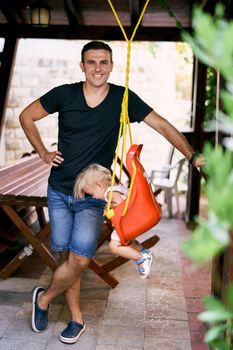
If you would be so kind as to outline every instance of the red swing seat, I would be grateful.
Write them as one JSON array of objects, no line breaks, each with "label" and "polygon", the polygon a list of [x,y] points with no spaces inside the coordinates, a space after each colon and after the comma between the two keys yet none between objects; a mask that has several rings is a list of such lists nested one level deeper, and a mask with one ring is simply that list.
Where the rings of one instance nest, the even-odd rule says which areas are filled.
[{"label": "red swing seat", "polygon": [[157,202],[154,196],[150,185],[148,182],[145,171],[140,161],[140,155],[143,145],[132,145],[129,150],[126,156],[126,166],[131,178],[135,175],[132,189],[126,213],[123,215],[127,198],[112,210],[112,214],[111,221],[121,240],[122,244],[127,245],[129,241],[133,239],[152,228],[152,227],[158,223],[161,217],[161,207]]}]

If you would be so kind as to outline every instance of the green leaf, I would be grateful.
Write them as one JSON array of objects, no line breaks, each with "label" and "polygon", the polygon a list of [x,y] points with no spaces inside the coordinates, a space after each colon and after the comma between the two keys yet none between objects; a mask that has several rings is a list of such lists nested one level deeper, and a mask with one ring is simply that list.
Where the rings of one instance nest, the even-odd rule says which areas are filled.
[{"label": "green leaf", "polygon": [[[203,302],[205,306],[205,308],[209,311],[224,311],[222,312],[228,311],[225,305],[222,301],[217,298],[213,296],[206,296],[203,298]],[[232,316],[233,318],[233,313]]]},{"label": "green leaf", "polygon": [[219,3],[216,5],[215,11],[215,15],[220,18],[222,18],[224,15],[224,10],[225,8],[223,4]]},{"label": "green leaf", "polygon": [[232,316],[232,315],[229,311],[225,310],[226,311],[220,310],[211,310],[209,311],[205,311],[200,314],[199,313],[198,319],[202,321],[203,322],[212,323],[214,322],[225,321],[231,318]]},{"label": "green leaf", "polygon": [[209,219],[209,221],[198,219],[198,223],[199,225],[192,234],[190,238],[182,243],[182,250],[196,263],[201,264],[205,262],[209,261],[217,254],[223,251],[227,246],[229,242],[229,236],[227,228],[221,225],[221,223],[213,219],[214,215],[212,215],[212,219]]},{"label": "green leaf", "polygon": [[210,344],[212,349],[219,350],[232,350],[232,348],[229,348],[229,346],[226,341],[222,338],[218,338],[220,339],[216,339],[211,342],[208,343]]},{"label": "green leaf", "polygon": [[223,104],[224,108],[229,115],[233,116],[233,97],[232,93],[228,92],[230,91],[222,90],[221,93],[221,97]]},{"label": "green leaf", "polygon": [[201,10],[201,8],[196,6],[193,13],[193,25],[194,31],[192,36],[182,33],[183,40],[190,43],[196,56],[204,63],[220,71],[223,77],[228,81],[233,82],[233,39],[232,41],[233,33],[233,21],[228,21],[221,17],[222,9],[221,7],[216,7],[216,12],[217,16],[215,17]]},{"label": "green leaf", "polygon": [[209,211],[214,213],[218,220],[222,224],[227,228],[233,227],[232,205],[233,191],[233,161],[231,153],[229,150],[224,150],[221,146],[214,148],[216,149],[211,148],[209,144],[206,144],[204,150],[204,154],[206,158],[206,163],[205,170],[208,175],[209,179],[206,187],[206,191],[209,201]]},{"label": "green leaf", "polygon": [[216,339],[219,339],[221,334],[228,328],[227,324],[222,324],[224,325],[217,326],[210,329],[206,332],[204,339],[204,341],[208,343],[211,342]]},{"label": "green leaf", "polygon": [[197,42],[201,47],[207,51],[214,45],[217,28],[214,24],[214,21],[211,15],[207,13],[203,13],[200,8],[195,7],[193,15],[193,26],[195,30],[195,38]]},{"label": "green leaf", "polygon": [[[211,181],[210,184],[214,184],[214,186],[217,186],[216,191],[222,190],[222,188],[226,185],[226,181],[230,180],[231,182],[231,175],[233,164],[232,156],[230,151],[226,150],[226,151],[220,146],[214,148],[214,149],[208,144],[206,144],[204,148],[204,152],[206,159],[206,164],[205,169]],[[218,165],[221,164],[221,166]]]}]

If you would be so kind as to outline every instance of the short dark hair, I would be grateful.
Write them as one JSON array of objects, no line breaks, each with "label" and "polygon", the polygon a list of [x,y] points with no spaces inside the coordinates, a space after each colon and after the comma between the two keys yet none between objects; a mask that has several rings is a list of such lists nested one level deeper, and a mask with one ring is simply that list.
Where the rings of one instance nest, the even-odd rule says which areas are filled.
[{"label": "short dark hair", "polygon": [[112,51],[111,47],[107,44],[101,41],[91,41],[84,45],[82,50],[81,53],[81,61],[84,62],[84,55],[86,51],[91,50],[98,50],[103,49],[108,51],[110,55],[111,63],[112,61]]}]

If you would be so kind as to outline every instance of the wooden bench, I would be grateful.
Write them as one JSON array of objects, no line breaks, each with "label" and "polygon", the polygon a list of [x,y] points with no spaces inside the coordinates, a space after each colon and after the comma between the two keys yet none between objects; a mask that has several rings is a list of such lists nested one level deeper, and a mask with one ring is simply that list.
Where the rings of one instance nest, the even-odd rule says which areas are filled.
[{"label": "wooden bench", "polygon": [[[44,210],[47,206],[47,183],[50,170],[50,166],[42,162],[37,155],[30,155],[0,169],[0,206],[10,220],[13,225],[13,230],[8,231],[0,228],[0,255],[19,234],[25,238],[27,243],[16,256],[1,269],[0,274],[0,278],[7,278],[32,254],[34,250],[39,254],[49,268],[53,271],[57,268],[57,261],[53,255],[46,246],[44,242],[50,233],[50,225],[44,214]],[[107,263],[102,265],[95,259],[91,259],[89,267],[107,283],[114,288],[119,282],[109,273],[114,269],[129,260],[119,257],[115,257]],[[25,219],[20,213],[21,208],[27,209],[34,208],[40,225],[40,229],[36,231],[32,229]],[[113,229],[109,221],[105,221],[101,234],[97,249],[107,240],[109,240],[111,233]],[[151,247],[159,240],[158,236],[154,236],[141,243],[147,248]]]}]

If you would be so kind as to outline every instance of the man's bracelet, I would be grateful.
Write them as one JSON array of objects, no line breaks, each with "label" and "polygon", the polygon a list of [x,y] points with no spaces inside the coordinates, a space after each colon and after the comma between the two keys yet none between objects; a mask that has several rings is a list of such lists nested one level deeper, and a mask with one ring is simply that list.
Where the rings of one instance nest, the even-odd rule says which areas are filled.
[{"label": "man's bracelet", "polygon": [[193,161],[199,157],[201,155],[199,153],[195,152],[194,152],[189,160],[189,162],[192,166]]}]

